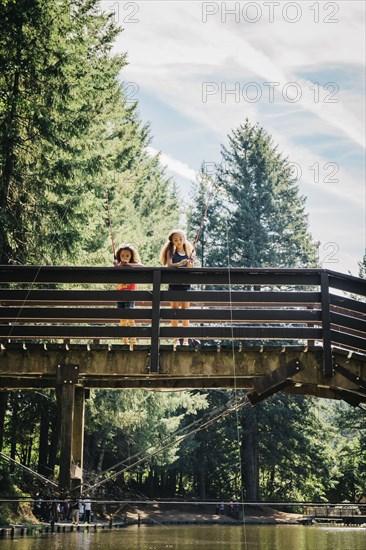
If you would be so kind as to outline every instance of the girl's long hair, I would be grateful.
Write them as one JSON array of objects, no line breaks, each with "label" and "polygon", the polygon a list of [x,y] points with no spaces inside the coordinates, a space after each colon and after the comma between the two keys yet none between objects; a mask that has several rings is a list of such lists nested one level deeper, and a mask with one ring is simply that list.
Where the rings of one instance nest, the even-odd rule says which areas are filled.
[{"label": "girl's long hair", "polygon": [[168,255],[171,257],[173,256],[175,247],[172,241],[173,235],[178,234],[182,235],[185,241],[183,247],[188,257],[191,257],[193,250],[193,246],[191,242],[186,239],[186,235],[183,231],[178,229],[179,230],[174,230],[169,234],[168,239],[164,245],[161,250],[160,256],[160,260],[163,265],[167,265]]},{"label": "girl's long hair", "polygon": [[120,254],[122,250],[128,250],[131,254],[131,258],[129,263],[141,263],[141,260],[138,252],[136,248],[132,245],[128,243],[123,245],[122,244],[118,246],[118,247],[115,254],[115,259],[119,264],[120,262]]}]

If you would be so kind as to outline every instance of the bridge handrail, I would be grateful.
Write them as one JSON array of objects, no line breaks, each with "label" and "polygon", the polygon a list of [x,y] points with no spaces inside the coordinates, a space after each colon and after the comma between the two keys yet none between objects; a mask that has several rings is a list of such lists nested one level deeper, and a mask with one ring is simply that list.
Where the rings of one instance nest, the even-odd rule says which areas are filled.
[{"label": "bridge handrail", "polygon": [[358,293],[365,296],[366,292],[364,280],[353,276],[318,268],[303,269],[285,268],[212,268],[171,269],[163,267],[150,267],[128,268],[76,266],[26,266],[0,265],[0,284],[13,282],[37,284],[42,283],[114,283],[131,281],[144,284],[153,283],[153,274],[157,271],[161,273],[161,284],[183,281],[186,285],[188,281],[194,284],[230,284],[245,284],[268,285],[282,284],[295,285],[313,285],[318,286],[320,282],[320,276],[323,272],[328,275],[331,287],[342,290]]},{"label": "bridge handrail", "polygon": [[[295,342],[302,341],[307,345],[321,339],[329,374],[332,345],[366,353],[366,304],[354,296],[366,296],[366,280],[323,269],[251,268],[209,268],[171,269],[158,267],[128,268],[69,266],[0,266],[0,339],[117,339],[131,336],[151,339],[152,355],[157,358],[160,338],[228,339]],[[115,301],[135,301],[143,307],[132,310],[123,310],[123,318],[138,319],[148,326],[125,327],[101,326],[117,322],[122,312],[114,307]],[[100,289],[84,289],[89,285],[112,285],[118,283],[136,283],[149,286],[151,290],[123,291]],[[163,290],[164,284],[199,284],[206,290],[193,290],[188,292]],[[187,296],[196,308],[186,310],[163,309],[172,301],[187,301]],[[187,328],[162,326],[171,320],[184,318],[200,325]],[[48,284],[68,285],[67,289],[43,288]],[[207,290],[210,285],[229,287],[229,290]],[[345,297],[332,293],[332,289],[349,293]],[[74,288],[75,283],[83,285],[81,289]],[[23,288],[8,288],[18,284]]]}]

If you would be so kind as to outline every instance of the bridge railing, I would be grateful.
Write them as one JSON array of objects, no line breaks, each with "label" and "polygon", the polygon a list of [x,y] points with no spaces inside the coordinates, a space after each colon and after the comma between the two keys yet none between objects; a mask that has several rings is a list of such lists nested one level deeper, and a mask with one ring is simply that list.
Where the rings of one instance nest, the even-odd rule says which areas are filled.
[{"label": "bridge railing", "polygon": [[[151,346],[151,358],[153,370],[158,363],[160,341],[176,338],[188,338],[197,340],[240,341],[243,345],[255,342],[261,344],[286,344],[323,345],[325,370],[329,376],[332,371],[332,347],[340,347],[366,354],[366,281],[355,277],[321,269],[248,269],[198,268],[186,269],[30,266],[0,266],[0,338],[4,347],[11,340],[56,341],[95,341],[107,340],[120,344],[122,338],[148,339]],[[136,291],[114,291],[116,283],[139,283],[141,289]],[[189,301],[191,306],[189,310],[171,309],[168,304],[173,301]],[[115,307],[116,301],[136,301],[136,309],[120,310]],[[183,291],[165,289],[168,285],[191,284],[193,290]],[[190,327],[171,327],[171,320],[190,320]],[[135,319],[136,326],[119,326],[120,318]]]}]

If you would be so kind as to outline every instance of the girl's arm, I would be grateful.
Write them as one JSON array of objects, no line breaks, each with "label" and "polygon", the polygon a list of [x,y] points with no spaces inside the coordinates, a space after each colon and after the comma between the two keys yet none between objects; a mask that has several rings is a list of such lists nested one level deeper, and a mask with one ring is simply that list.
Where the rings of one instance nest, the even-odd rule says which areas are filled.
[{"label": "girl's arm", "polygon": [[119,267],[143,267],[145,266],[141,263],[136,263],[124,262],[120,262],[120,263],[116,265]]},{"label": "girl's arm", "polygon": [[172,261],[172,257],[168,251],[167,256],[167,267],[180,267],[185,265],[190,261],[186,259],[185,259],[177,263],[173,263]]}]

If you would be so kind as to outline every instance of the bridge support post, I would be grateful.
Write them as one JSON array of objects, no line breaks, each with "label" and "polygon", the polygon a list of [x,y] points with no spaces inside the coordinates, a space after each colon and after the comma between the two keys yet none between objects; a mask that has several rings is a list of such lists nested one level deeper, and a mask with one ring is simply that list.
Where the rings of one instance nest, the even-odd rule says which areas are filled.
[{"label": "bridge support post", "polygon": [[159,369],[159,350],[160,316],[160,300],[161,278],[161,271],[154,271],[153,278],[153,286],[152,309],[151,341],[150,368],[150,373],[157,373]]},{"label": "bridge support post", "polygon": [[324,377],[329,378],[333,376],[333,363],[331,344],[331,335],[330,312],[329,282],[329,277],[326,272],[322,272],[320,276],[321,278],[321,294],[322,316],[323,349],[323,367]]},{"label": "bridge support post", "polygon": [[74,402],[74,409],[72,431],[72,453],[71,476],[71,490],[75,496],[79,496],[82,492],[83,472],[83,458],[84,436],[85,412],[85,390],[81,387],[75,387]]},{"label": "bridge support post", "polygon": [[[73,453],[75,452],[82,460],[82,450],[80,453],[80,449],[83,439],[83,435],[80,435],[80,429],[83,428],[83,421],[84,415],[82,414],[80,420],[80,409],[83,408],[84,396],[75,386],[78,380],[78,375],[79,367],[76,365],[57,365],[57,391],[59,398],[60,432],[60,462],[59,487],[61,491],[70,492],[71,488],[71,481],[73,466]],[[75,415],[75,403],[77,406],[77,412]],[[80,486],[80,480],[77,484]]]}]

